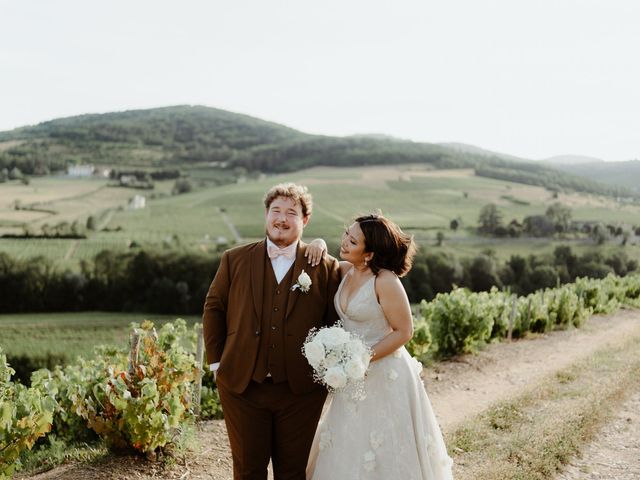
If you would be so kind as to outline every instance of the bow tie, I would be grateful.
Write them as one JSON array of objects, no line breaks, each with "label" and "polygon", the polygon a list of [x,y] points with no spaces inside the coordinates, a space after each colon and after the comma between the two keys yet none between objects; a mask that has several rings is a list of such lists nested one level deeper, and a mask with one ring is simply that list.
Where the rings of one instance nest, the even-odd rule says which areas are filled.
[{"label": "bow tie", "polygon": [[274,259],[280,256],[290,260],[295,258],[297,245],[298,244],[294,243],[284,248],[280,248],[271,245],[267,247],[267,252],[270,259]]}]

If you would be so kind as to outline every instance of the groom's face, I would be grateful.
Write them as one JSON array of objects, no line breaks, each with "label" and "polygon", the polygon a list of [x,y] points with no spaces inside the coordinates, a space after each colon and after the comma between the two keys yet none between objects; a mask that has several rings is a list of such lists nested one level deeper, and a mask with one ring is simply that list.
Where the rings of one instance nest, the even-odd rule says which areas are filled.
[{"label": "groom's face", "polygon": [[302,235],[303,229],[310,217],[304,217],[302,211],[302,207],[289,197],[278,197],[271,202],[266,212],[266,233],[270,240],[280,247],[285,247],[299,240]]}]

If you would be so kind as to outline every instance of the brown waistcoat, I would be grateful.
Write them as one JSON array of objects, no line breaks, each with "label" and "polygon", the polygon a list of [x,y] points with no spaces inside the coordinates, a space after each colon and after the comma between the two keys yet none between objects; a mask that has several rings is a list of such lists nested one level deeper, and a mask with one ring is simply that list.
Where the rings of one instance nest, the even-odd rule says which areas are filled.
[{"label": "brown waistcoat", "polygon": [[262,334],[252,379],[257,382],[262,382],[269,372],[275,383],[279,383],[287,380],[285,365],[284,338],[284,324],[286,309],[293,278],[293,264],[278,285],[270,259],[265,255],[265,261],[263,291],[263,303],[261,323]]}]

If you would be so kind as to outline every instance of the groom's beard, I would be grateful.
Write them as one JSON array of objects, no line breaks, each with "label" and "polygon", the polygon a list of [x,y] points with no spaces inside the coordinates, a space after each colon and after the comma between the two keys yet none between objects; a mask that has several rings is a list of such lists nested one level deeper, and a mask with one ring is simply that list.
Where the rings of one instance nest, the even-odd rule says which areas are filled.
[{"label": "groom's beard", "polygon": [[270,239],[276,245],[281,248],[284,248],[291,245],[291,244],[299,242],[301,238],[301,235],[290,241],[288,240],[284,240],[279,238],[275,238],[270,234],[269,229],[268,227],[265,227],[265,233],[266,237]]}]

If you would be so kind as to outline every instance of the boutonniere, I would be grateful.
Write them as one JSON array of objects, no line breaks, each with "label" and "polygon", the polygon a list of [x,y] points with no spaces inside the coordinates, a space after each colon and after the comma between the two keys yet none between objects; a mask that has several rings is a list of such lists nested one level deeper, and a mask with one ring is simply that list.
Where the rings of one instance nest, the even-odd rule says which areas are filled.
[{"label": "boutonniere", "polygon": [[311,278],[309,276],[303,269],[301,273],[298,277],[297,282],[292,286],[291,291],[295,291],[297,289],[304,293],[308,293],[309,290],[312,284]]}]

